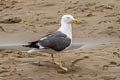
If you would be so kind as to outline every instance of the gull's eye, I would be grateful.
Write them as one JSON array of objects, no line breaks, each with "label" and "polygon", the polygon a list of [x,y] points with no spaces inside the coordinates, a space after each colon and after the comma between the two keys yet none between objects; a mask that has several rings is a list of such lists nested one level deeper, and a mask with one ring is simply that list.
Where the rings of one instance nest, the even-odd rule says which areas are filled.
[{"label": "gull's eye", "polygon": [[68,19],[70,19],[70,17],[65,17]]}]

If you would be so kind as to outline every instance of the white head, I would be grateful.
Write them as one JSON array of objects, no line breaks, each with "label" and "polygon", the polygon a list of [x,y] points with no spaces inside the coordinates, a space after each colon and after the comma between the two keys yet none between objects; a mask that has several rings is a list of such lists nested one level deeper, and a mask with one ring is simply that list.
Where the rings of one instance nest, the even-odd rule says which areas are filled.
[{"label": "white head", "polygon": [[73,22],[76,23],[79,21],[77,19],[73,19],[75,18],[71,15],[64,15],[63,17],[62,15],[61,24],[65,23],[70,24]]},{"label": "white head", "polygon": [[60,31],[65,34],[70,38],[72,39],[72,22],[75,23],[77,23],[79,21],[76,19],[71,15],[64,15],[63,17],[62,15],[61,23],[61,27],[57,30]]}]

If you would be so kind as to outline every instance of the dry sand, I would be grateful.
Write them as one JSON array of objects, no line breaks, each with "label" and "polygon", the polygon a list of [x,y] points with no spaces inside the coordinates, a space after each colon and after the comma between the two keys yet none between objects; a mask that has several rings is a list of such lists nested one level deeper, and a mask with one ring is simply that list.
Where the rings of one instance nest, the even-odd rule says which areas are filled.
[{"label": "dry sand", "polygon": [[[107,39],[112,38],[118,38],[119,40],[120,34],[120,0],[0,0],[0,43],[9,43],[22,42],[33,41],[39,39],[39,37],[57,30],[59,28],[60,24],[60,19],[62,15],[67,14],[71,14],[80,20],[79,24],[74,24],[73,31],[73,37],[82,39],[83,38],[88,38],[99,39],[101,40],[105,38]],[[120,44],[116,43],[111,43],[113,44],[105,44],[99,47],[95,47],[87,49],[75,50],[68,50],[64,52],[63,53],[62,57],[63,63],[63,65],[69,68],[69,71],[65,73],[61,70],[55,65],[52,62],[48,54],[41,52],[30,54],[25,54],[20,51],[22,50],[0,49],[0,80],[120,80]]]}]

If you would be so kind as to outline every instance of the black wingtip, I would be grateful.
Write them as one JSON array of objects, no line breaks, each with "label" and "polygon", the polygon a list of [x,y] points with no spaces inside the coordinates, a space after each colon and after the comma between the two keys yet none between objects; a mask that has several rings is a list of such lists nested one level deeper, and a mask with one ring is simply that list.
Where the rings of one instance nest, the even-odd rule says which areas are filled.
[{"label": "black wingtip", "polygon": [[22,45],[22,47],[29,47],[29,45]]},{"label": "black wingtip", "polygon": [[38,44],[37,46],[38,41],[33,41],[35,42],[28,42],[28,44],[26,45],[21,45],[24,47],[35,48],[39,48]]}]

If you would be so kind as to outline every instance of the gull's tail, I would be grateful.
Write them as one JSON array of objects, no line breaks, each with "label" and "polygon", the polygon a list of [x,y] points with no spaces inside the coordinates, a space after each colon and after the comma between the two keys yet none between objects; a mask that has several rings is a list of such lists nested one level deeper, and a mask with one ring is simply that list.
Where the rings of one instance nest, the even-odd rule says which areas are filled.
[{"label": "gull's tail", "polygon": [[31,42],[28,42],[28,44],[24,45],[21,46],[26,47],[33,48],[30,50],[26,52],[31,53],[37,51],[38,51],[39,47],[40,49],[39,41],[35,41]]},{"label": "gull's tail", "polygon": [[25,45],[21,45],[24,47],[35,48],[39,48],[38,41],[33,41],[35,42],[27,42],[29,43]]}]

